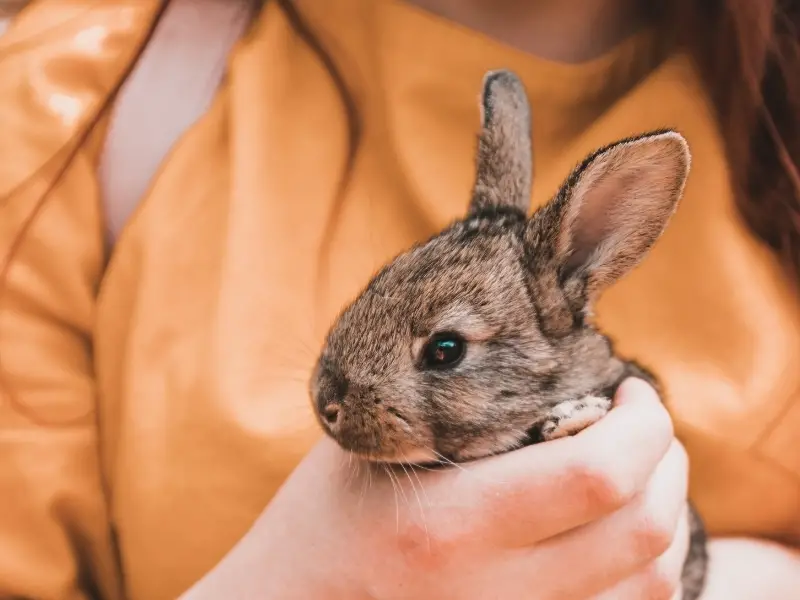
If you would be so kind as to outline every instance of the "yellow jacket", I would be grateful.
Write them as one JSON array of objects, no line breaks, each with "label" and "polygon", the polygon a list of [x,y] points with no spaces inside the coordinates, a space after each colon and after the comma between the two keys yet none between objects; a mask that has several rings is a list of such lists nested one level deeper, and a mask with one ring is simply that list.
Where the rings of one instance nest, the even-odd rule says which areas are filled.
[{"label": "yellow jacket", "polygon": [[97,170],[115,98],[160,12],[159,0],[38,0],[20,14],[0,43],[0,597],[157,600],[176,597],[214,565],[244,533],[319,434],[307,400],[306,380],[322,336],[333,316],[383,261],[463,213],[472,179],[474,143],[478,122],[476,97],[484,71],[501,66],[514,69],[527,84],[534,108],[536,161],[535,206],[544,202],[576,161],[596,146],[649,129],[676,125],[688,139],[695,158],[684,201],[672,225],[646,262],[605,296],[597,313],[623,352],[654,367],[666,384],[670,409],[692,460],[691,494],[712,531],[800,540],[800,303],[771,253],[752,237],[735,210],[713,109],[690,62],[680,54],[658,61],[649,35],[636,36],[597,61],[570,66],[539,60],[393,0],[296,1],[335,59],[357,101],[363,129],[346,195],[336,196],[348,155],[348,124],[340,97],[325,68],[274,3],[269,3],[231,53],[226,76],[208,110],[175,145],[110,250]]}]

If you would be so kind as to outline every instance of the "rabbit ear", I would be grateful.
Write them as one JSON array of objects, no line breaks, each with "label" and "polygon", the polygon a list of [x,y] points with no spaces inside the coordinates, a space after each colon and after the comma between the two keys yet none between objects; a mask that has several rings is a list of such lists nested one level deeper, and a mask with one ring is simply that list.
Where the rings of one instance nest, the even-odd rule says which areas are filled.
[{"label": "rabbit ear", "polygon": [[508,207],[527,213],[530,203],[532,175],[531,121],[529,104],[524,87],[516,75],[506,70],[488,72],[484,77],[481,102],[482,128],[477,151],[477,173],[469,213],[474,214],[491,208]]},{"label": "rabbit ear", "polygon": [[[601,149],[588,157],[567,180],[553,201],[531,219],[527,231],[529,251],[536,255],[548,257],[573,314],[585,311],[598,294],[628,272],[642,260],[660,236],[677,207],[689,172],[691,159],[687,141],[675,131],[662,131],[624,140]],[[554,308],[559,302],[549,302]]]}]

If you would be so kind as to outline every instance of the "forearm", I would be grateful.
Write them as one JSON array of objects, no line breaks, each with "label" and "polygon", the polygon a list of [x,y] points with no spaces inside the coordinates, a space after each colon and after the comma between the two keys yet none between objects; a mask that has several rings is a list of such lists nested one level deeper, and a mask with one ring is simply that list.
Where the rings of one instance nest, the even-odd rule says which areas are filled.
[{"label": "forearm", "polygon": [[728,539],[715,539],[710,542],[709,549],[710,559],[707,586],[701,600],[793,600],[797,598],[800,587],[800,549],[793,549],[770,542],[745,538],[732,538]]}]

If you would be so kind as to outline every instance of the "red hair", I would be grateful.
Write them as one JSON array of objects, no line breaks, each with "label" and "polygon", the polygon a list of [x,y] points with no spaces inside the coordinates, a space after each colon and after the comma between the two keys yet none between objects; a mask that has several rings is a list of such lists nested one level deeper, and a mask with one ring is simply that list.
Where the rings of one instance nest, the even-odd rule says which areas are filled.
[{"label": "red hair", "polygon": [[[800,0],[665,0],[656,11],[656,17],[675,25],[678,45],[689,49],[697,64],[715,107],[720,127],[723,134],[739,211],[754,235],[772,249],[785,267],[787,275],[795,284],[800,284],[800,122]],[[277,0],[299,33],[322,60],[339,90],[350,121],[351,143],[356,144],[359,138],[360,124],[355,102],[336,65],[290,0]],[[349,157],[351,166],[355,156],[354,146]]]},{"label": "red hair", "polygon": [[682,36],[678,41],[692,52],[716,108],[720,128],[724,138],[739,211],[754,234],[775,251],[795,285],[800,283],[800,127],[800,0],[688,0],[671,4],[672,18]]}]

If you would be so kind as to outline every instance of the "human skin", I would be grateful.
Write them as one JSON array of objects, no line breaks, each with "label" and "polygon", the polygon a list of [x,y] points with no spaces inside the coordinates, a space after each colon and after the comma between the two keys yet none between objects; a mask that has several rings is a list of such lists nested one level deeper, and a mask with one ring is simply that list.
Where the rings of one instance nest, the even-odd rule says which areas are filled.
[{"label": "human skin", "polygon": [[535,597],[539,600],[672,598],[677,596],[681,570],[689,542],[686,515],[687,460],[682,446],[674,439],[671,419],[651,387],[633,378],[620,387],[615,406],[605,418],[575,436],[438,471],[419,471],[392,481],[384,472],[361,469],[357,476],[345,454],[327,439],[321,441],[298,467],[249,532],[224,560],[183,597],[187,600],[211,598],[266,598],[475,599],[491,597]]},{"label": "human skin", "polygon": [[[491,597],[534,597],[538,600],[680,600],[680,574],[688,546],[686,503],[687,459],[682,447],[674,438],[670,419],[652,388],[633,378],[620,387],[613,410],[603,419],[577,435],[441,471],[419,471],[391,479],[382,471],[355,470],[352,462],[326,437],[311,451],[249,531],[216,567],[182,596],[182,600],[241,598],[392,600],[403,598],[476,600]],[[749,539],[713,539],[709,545],[710,565],[703,600],[791,600],[800,588],[800,553],[775,543]]]},{"label": "human skin", "polygon": [[[402,479],[396,507],[392,482],[377,472],[368,488],[342,471],[343,455],[331,442],[323,441],[307,457],[245,537],[212,572],[187,593],[186,598],[464,598],[495,597],[513,593],[522,598],[570,598],[561,586],[570,585],[573,598],[666,598],[676,585],[684,551],[683,520],[674,516],[681,505],[686,466],[680,446],[662,431],[663,409],[649,400],[623,397],[617,410],[578,437],[524,450],[469,466],[468,474],[457,470],[435,474],[418,471],[422,511],[408,479]],[[549,4],[546,0],[528,2],[459,0],[447,3],[426,0],[427,7],[464,24],[468,17],[491,36],[507,40],[525,25],[553,35],[515,35],[515,44],[544,57],[572,62],[595,57],[635,25],[618,23],[614,32],[567,19],[597,11],[581,11],[572,3],[552,3],[550,12],[525,12]],[[710,546],[711,568],[706,599],[787,598],[799,588],[800,557],[782,546],[751,540],[713,540]],[[596,454],[611,444],[643,461],[637,464],[601,465]],[[493,530],[526,533],[524,540],[503,544],[482,539]],[[626,560],[639,566],[623,568],[616,551],[617,539],[635,548]],[[619,447],[626,436],[638,432],[637,444],[659,447],[647,458],[631,440]],[[423,554],[429,540],[435,547],[448,549],[445,563],[436,560],[445,552]],[[440,580],[454,580],[461,588],[442,589]],[[574,444],[589,435],[598,448]],[[597,8],[614,0],[581,0]],[[479,19],[490,7],[494,14],[491,24]],[[646,491],[659,484],[668,492],[665,496]],[[443,517],[456,509],[461,521]],[[590,456],[598,461],[580,465],[579,460]],[[664,506],[648,505],[655,495]],[[586,505],[573,506],[575,498],[586,500]],[[512,23],[508,6],[518,11]],[[571,17],[555,5],[568,6]],[[459,498],[457,508],[447,503]],[[669,552],[658,554],[668,544]],[[640,422],[638,415],[650,415]]]},{"label": "human skin", "polygon": [[575,0],[571,2],[559,2],[551,0],[404,0],[426,10],[544,59],[568,63],[577,63],[598,57],[638,29],[647,18],[647,3],[643,0]]}]

